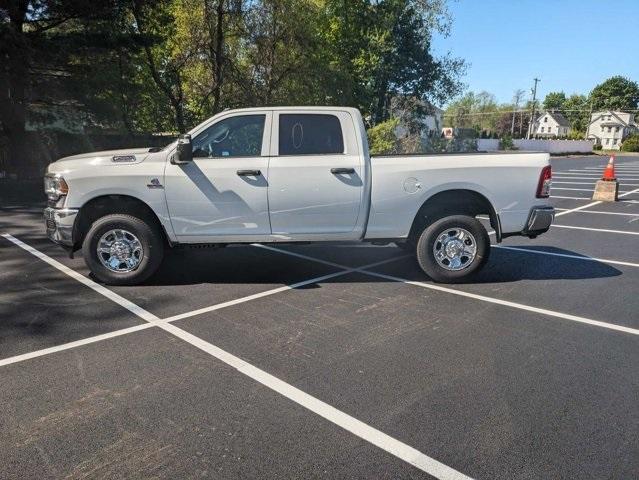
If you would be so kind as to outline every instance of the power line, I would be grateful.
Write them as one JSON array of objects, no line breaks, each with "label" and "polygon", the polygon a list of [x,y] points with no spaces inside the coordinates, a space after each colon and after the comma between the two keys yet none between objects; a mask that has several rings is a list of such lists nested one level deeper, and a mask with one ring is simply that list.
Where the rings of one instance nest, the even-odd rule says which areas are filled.
[{"label": "power line", "polygon": [[[521,109],[519,110],[498,110],[487,112],[460,113],[445,113],[441,116],[446,117],[474,116],[483,115],[508,114],[511,113],[524,113],[528,110]],[[556,109],[557,113],[572,112],[590,112],[590,109]],[[624,109],[616,109],[613,111],[634,112],[639,112],[639,109]]]}]

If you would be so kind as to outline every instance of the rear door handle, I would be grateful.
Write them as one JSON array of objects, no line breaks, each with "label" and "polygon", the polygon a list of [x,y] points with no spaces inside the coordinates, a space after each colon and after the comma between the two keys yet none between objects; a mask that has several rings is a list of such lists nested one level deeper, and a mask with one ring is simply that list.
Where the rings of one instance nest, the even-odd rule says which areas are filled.
[{"label": "rear door handle", "polygon": [[331,173],[334,174],[353,174],[355,173],[355,169],[353,168],[331,168]]},{"label": "rear door handle", "polygon": [[237,170],[237,172],[236,172],[238,176],[257,176],[261,175],[261,171],[259,170],[253,170],[250,169],[246,170]]}]

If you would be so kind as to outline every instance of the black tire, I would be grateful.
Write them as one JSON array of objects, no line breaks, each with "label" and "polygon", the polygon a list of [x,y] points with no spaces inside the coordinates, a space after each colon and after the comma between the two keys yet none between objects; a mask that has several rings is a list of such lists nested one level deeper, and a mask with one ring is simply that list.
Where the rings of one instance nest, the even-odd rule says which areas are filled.
[{"label": "black tire", "polygon": [[[109,285],[133,285],[141,283],[151,276],[158,268],[162,262],[164,254],[164,243],[161,233],[155,223],[129,215],[121,214],[111,214],[98,219],[92,225],[84,239],[82,249],[85,262],[97,280]],[[138,265],[134,270],[127,272],[117,272],[110,270],[103,265],[98,257],[97,245],[101,237],[109,231],[115,229],[123,229],[135,235],[142,246],[142,257]]]},{"label": "black tire", "polygon": [[[455,283],[465,280],[480,270],[489,258],[490,250],[490,238],[485,228],[478,220],[473,217],[462,215],[452,215],[440,219],[423,229],[419,237],[416,249],[418,262],[423,271],[434,281],[442,283]],[[448,230],[453,230],[457,228],[463,228],[475,238],[476,252],[474,259],[458,270],[450,270],[442,266],[437,262],[433,250],[438,237]]]}]

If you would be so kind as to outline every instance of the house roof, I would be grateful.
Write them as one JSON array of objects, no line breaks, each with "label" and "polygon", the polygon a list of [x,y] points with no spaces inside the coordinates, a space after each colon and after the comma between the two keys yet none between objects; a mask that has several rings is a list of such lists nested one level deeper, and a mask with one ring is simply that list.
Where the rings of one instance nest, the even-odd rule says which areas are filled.
[{"label": "house roof", "polygon": [[563,114],[556,112],[548,111],[543,113],[537,118],[536,123],[541,123],[542,117],[548,116],[552,118],[559,126],[566,127],[571,127],[570,123]]},{"label": "house roof", "polygon": [[[618,123],[613,120],[607,121],[602,122],[602,125],[616,125],[631,126],[632,122],[629,123],[623,120],[619,115],[622,114],[628,114],[629,112],[607,110],[607,111],[594,112],[588,125],[589,126],[601,118],[607,116],[611,116],[617,119]],[[632,113],[631,118],[632,121]]]}]

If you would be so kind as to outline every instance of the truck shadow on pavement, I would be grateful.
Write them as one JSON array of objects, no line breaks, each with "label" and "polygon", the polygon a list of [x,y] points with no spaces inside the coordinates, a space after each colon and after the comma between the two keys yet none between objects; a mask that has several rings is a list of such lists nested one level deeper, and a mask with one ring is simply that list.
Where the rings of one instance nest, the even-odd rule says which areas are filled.
[{"label": "truck shadow on pavement", "polygon": [[[482,271],[461,283],[465,284],[504,283],[526,280],[540,281],[551,280],[585,280],[621,276],[623,272],[608,264],[590,259],[586,256],[572,251],[550,246],[541,246],[527,249],[541,252],[573,256],[582,258],[571,258],[520,251],[493,248],[487,263]],[[384,273],[401,277],[414,281],[431,281],[418,267],[413,257],[394,267],[385,269]]]},{"label": "truck shadow on pavement", "polygon": [[[169,253],[159,271],[144,284],[149,285],[183,285],[203,283],[222,284],[290,283],[331,272],[324,270],[315,270],[319,264],[257,249],[253,247],[233,247],[220,249],[188,250]],[[581,280],[621,276],[623,272],[602,262],[508,250],[492,249],[489,261],[482,271],[464,283],[501,283],[525,280]],[[316,248],[310,250],[305,254],[345,265],[363,265],[386,259],[388,254],[380,255],[380,250],[372,249],[363,256],[361,247],[340,247],[339,255],[347,259],[358,259],[355,263],[328,257]],[[412,256],[372,270],[414,281],[431,281],[421,270]],[[537,249],[545,252],[589,258],[574,252],[549,246]],[[361,282],[361,277],[354,281],[349,274],[324,281],[331,283]],[[370,282],[386,282],[384,278],[369,276]],[[298,248],[297,252],[305,251]]]}]

